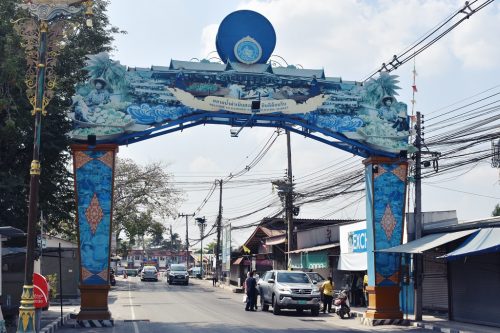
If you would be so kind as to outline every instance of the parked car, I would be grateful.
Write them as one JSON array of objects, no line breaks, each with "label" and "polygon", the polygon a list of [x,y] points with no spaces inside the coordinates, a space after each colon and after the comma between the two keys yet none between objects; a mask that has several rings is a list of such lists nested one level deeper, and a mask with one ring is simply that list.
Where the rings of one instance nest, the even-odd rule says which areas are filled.
[{"label": "parked car", "polygon": [[305,272],[313,283],[318,283],[316,284],[321,285],[326,279],[320,274],[316,272]]},{"label": "parked car", "polygon": [[273,308],[273,313],[276,315],[280,313],[281,309],[295,309],[300,313],[304,310],[311,310],[312,316],[318,316],[320,309],[320,291],[318,286],[312,282],[305,272],[280,270],[267,271],[259,281],[257,286],[260,296],[260,302],[263,311],[268,311],[270,304]]},{"label": "parked car", "polygon": [[189,281],[189,274],[185,265],[183,264],[172,264],[168,273],[168,275],[167,280],[169,285],[173,284],[174,283],[180,283],[186,285],[188,285]]},{"label": "parked car", "polygon": [[127,276],[132,276],[134,277],[138,275],[138,270],[136,269],[126,269]]},{"label": "parked car", "polygon": [[159,274],[155,266],[145,266],[140,273],[141,281],[150,280],[154,281],[158,281],[158,276]]}]

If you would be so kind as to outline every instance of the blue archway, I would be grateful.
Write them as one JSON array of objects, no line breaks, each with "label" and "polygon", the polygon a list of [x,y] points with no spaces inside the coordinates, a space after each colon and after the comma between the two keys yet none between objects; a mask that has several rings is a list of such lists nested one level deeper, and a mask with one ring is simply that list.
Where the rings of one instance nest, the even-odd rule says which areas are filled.
[{"label": "blue archway", "polygon": [[407,173],[406,153],[409,148],[408,142],[409,130],[406,104],[397,101],[397,77],[383,72],[376,78],[364,83],[343,80],[339,77],[327,77],[322,69],[303,69],[292,66],[274,67],[267,61],[274,48],[275,36],[273,27],[262,15],[249,11],[239,11],[229,15],[222,23],[217,36],[216,46],[223,62],[171,60],[169,66],[153,66],[149,68],[128,68],[113,60],[105,53],[88,56],[87,68],[91,80],[78,86],[69,115],[74,121],[74,128],[69,134],[77,144],[73,145],[75,184],[77,198],[80,254],[82,303],[79,319],[110,319],[107,303],[114,163],[118,146],[130,144],[196,126],[210,124],[231,126],[235,136],[242,127],[276,127],[283,128],[365,158],[367,210],[368,262],[370,306],[366,317],[377,319],[403,318],[399,306],[399,258],[392,254],[378,253],[377,250],[399,245],[402,241]]}]

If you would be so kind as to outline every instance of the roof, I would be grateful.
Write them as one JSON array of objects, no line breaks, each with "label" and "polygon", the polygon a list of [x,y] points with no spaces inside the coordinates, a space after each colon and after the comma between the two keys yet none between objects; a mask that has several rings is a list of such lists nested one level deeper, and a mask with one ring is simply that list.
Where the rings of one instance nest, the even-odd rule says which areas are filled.
[{"label": "roof", "polygon": [[325,78],[324,71],[321,69],[305,69],[289,67],[273,67],[272,70],[276,75],[286,76],[305,77],[311,78],[315,77],[319,79],[321,78]]},{"label": "roof", "polygon": [[496,252],[500,252],[500,228],[484,228],[475,233],[471,234],[467,240],[460,246],[455,250],[441,257],[442,258],[453,259],[469,255],[476,255]]},{"label": "roof", "polygon": [[308,248],[305,248],[287,252],[288,253],[293,253],[312,252],[319,251],[323,250],[340,246],[340,243],[330,243],[332,244],[328,244],[316,246]]},{"label": "roof", "polygon": [[272,73],[272,69],[270,65],[268,64],[255,64],[249,65],[241,63],[231,62],[229,60],[225,68],[226,71],[233,70],[238,72],[247,73]]},{"label": "roof", "polygon": [[483,228],[500,227],[500,216],[496,216],[494,217],[490,217],[481,219],[466,221],[461,221],[456,224],[430,229],[424,229],[424,234],[429,234],[447,232],[465,230],[470,230],[474,229]]},{"label": "roof", "polygon": [[454,232],[433,234],[425,236],[419,239],[397,246],[386,249],[381,250],[377,250],[377,252],[405,253],[422,253],[426,251],[437,247],[469,235],[477,231],[477,229],[470,230],[466,230]]},{"label": "roof", "polygon": [[26,234],[21,230],[17,228],[10,226],[2,226],[4,227],[0,227],[0,235],[8,237],[13,237],[22,236]]},{"label": "roof", "polygon": [[224,64],[208,62],[202,61],[203,62],[187,61],[171,60],[169,68],[171,70],[178,70],[185,69],[183,70],[203,71],[207,71],[222,72],[226,69],[226,65]]}]

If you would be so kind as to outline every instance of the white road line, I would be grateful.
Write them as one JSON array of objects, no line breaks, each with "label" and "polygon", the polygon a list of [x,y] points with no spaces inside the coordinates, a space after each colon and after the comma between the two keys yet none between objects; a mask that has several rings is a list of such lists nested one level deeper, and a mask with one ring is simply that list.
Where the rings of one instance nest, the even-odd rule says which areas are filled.
[{"label": "white road line", "polygon": [[[136,319],[135,314],[134,307],[133,307],[131,291],[130,284],[130,279],[128,282],[129,306],[130,305],[132,321]],[[132,323],[133,323],[135,333],[139,333],[137,322],[133,321]]]}]

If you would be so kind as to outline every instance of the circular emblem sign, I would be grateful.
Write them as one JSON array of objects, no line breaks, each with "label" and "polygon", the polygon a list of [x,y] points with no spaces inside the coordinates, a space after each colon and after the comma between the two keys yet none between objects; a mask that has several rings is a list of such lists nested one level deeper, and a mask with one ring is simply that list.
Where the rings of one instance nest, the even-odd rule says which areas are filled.
[{"label": "circular emblem sign", "polygon": [[262,56],[262,49],[260,45],[256,40],[249,36],[247,36],[238,41],[234,47],[234,54],[237,59],[242,63],[249,64],[253,64],[259,61]]},{"label": "circular emblem sign", "polygon": [[276,41],[276,35],[272,24],[262,15],[256,12],[248,10],[240,10],[232,13],[225,17],[221,23],[218,30],[216,40],[216,47],[220,58],[226,63],[229,61],[247,64],[254,64],[256,63],[265,64],[270,57],[275,47]]}]

